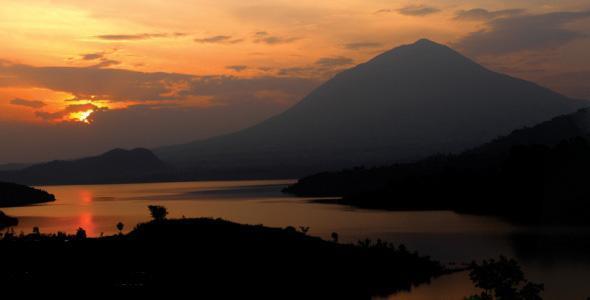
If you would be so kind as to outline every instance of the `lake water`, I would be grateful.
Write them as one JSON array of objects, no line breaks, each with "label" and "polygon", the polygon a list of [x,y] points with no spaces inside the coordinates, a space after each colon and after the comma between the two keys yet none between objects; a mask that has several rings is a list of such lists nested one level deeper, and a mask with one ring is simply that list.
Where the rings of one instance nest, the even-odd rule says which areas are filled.
[{"label": "lake water", "polygon": [[[217,217],[241,223],[260,224],[273,227],[310,226],[309,234],[328,238],[332,232],[338,232],[342,242],[352,242],[367,238],[379,238],[398,244],[403,243],[409,248],[447,263],[497,257],[501,254],[519,259],[531,281],[546,283],[545,300],[584,299],[590,295],[590,254],[587,248],[579,246],[590,239],[590,230],[565,228],[535,228],[515,226],[494,218],[456,214],[452,212],[392,212],[354,209],[338,205],[313,203],[308,199],[291,197],[279,191],[293,180],[275,180],[271,181],[227,181],[73,186],[57,186],[39,187],[56,195],[57,201],[47,204],[25,207],[3,209],[7,214],[18,217],[20,221],[17,231],[30,232],[35,225],[43,232],[54,232],[61,231],[73,233],[79,227],[84,228],[90,236],[114,234],[118,232],[115,226],[119,221],[125,224],[125,231],[129,231],[136,224],[150,219],[147,206],[153,204],[167,206],[171,218],[182,217]],[[459,300],[475,292],[465,272],[436,279],[431,284],[418,286],[410,292],[393,295],[385,299],[400,300]]]}]

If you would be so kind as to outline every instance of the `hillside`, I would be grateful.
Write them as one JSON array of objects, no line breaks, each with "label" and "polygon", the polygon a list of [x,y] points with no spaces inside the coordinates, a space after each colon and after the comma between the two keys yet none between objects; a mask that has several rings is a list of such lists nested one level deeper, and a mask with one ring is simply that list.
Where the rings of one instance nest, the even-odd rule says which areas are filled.
[{"label": "hillside", "polygon": [[533,125],[561,114],[572,112],[584,105],[583,101],[573,100],[532,83],[488,70],[448,47],[425,39],[412,44],[396,48],[335,76],[288,110],[257,125],[232,134],[186,144],[155,149],[155,153],[164,160],[183,168],[193,169],[202,176],[221,177],[225,176],[278,177],[299,176],[323,170],[337,169],[359,165],[380,165],[423,158],[436,153],[458,152],[481,144],[515,129]]},{"label": "hillside", "polygon": [[0,172],[0,180],[15,182],[32,185],[65,184],[115,183],[141,181],[154,174],[169,170],[168,166],[147,149],[137,149],[131,150],[115,149],[98,156],[66,161],[54,161],[46,163],[34,165],[21,170]]}]

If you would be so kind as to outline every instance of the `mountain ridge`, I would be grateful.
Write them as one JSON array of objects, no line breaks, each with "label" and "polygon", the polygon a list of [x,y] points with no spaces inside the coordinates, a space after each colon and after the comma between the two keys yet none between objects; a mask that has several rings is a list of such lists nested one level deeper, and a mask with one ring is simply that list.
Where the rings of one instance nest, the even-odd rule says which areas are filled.
[{"label": "mountain ridge", "polygon": [[153,149],[155,153],[165,161],[184,167],[199,169],[199,173],[231,173],[240,170],[254,174],[281,175],[303,175],[310,172],[366,164],[375,165],[422,158],[438,152],[458,152],[483,143],[517,128],[533,125],[558,115],[574,111],[584,105],[583,101],[571,99],[533,83],[491,71],[448,47],[424,39],[412,44],[399,47],[381,54],[370,60],[336,75],[288,110],[251,127],[230,134],[184,144]]},{"label": "mountain ridge", "polygon": [[144,148],[137,148],[130,150],[126,150],[118,148],[106,152],[100,155],[72,160],[57,160],[33,165],[20,170],[8,171],[0,172],[0,180],[15,182],[31,185],[62,184],[85,184],[130,182],[139,181],[153,174],[163,172],[169,170],[169,166],[163,162],[149,150]]}]

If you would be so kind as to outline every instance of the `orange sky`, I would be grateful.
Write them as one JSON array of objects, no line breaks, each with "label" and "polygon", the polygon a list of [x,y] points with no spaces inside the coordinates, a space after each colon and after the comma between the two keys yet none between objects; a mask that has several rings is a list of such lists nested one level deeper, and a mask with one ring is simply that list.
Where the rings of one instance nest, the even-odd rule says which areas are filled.
[{"label": "orange sky", "polygon": [[[302,0],[298,1],[268,0],[239,1],[235,0],[108,0],[96,1],[74,0],[3,0],[0,16],[0,124],[35,126],[48,126],[75,120],[83,129],[97,125],[99,113],[106,119],[132,107],[153,110],[197,111],[221,107],[237,119],[226,127],[204,121],[192,125],[207,129],[194,137],[179,134],[176,140],[153,141],[146,146],[203,137],[238,129],[285,109],[297,101],[314,87],[340,70],[362,62],[385,50],[422,38],[428,38],[451,46],[490,68],[547,85],[573,97],[590,97],[588,88],[590,76],[590,40],[583,35],[590,32],[590,4],[585,0],[552,1],[548,0],[498,1],[486,0],[391,1],[381,0]],[[260,109],[242,118],[239,113],[244,107]],[[129,114],[130,123],[135,115]]]}]

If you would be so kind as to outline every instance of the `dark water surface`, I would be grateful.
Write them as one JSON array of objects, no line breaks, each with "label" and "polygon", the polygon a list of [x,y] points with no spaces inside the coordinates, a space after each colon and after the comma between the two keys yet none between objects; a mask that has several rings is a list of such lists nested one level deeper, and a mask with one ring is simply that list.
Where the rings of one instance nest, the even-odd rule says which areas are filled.
[{"label": "dark water surface", "polygon": [[[283,194],[279,191],[293,180],[276,180],[272,181],[225,181],[75,186],[57,186],[41,187],[56,195],[57,202],[35,206],[3,209],[7,214],[18,217],[20,221],[17,231],[30,232],[35,225],[43,232],[73,232],[81,226],[92,236],[117,233],[115,226],[118,222],[124,222],[126,232],[138,223],[149,220],[147,205],[155,204],[167,206],[171,217],[218,217],[241,223],[260,224],[273,227],[298,226],[310,226],[310,234],[328,238],[332,232],[338,232],[342,242],[350,242],[366,238],[380,238],[398,244],[402,243],[411,248],[447,263],[458,263],[497,256],[501,254],[518,259],[532,281],[546,283],[545,299],[585,299],[590,296],[590,229],[558,228],[536,228],[513,225],[494,218],[464,215],[444,211],[428,212],[394,212],[362,210],[331,204],[311,203],[310,199],[295,198]],[[410,292],[390,296],[386,299],[430,300],[443,299],[459,300],[475,291],[465,272],[440,278],[427,285],[419,286]]]}]

